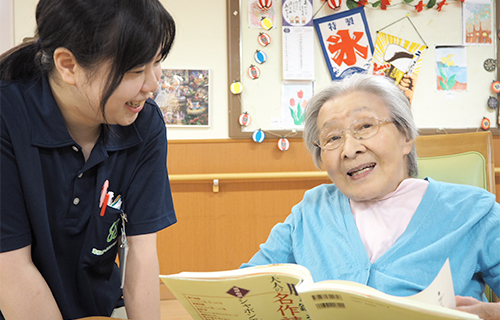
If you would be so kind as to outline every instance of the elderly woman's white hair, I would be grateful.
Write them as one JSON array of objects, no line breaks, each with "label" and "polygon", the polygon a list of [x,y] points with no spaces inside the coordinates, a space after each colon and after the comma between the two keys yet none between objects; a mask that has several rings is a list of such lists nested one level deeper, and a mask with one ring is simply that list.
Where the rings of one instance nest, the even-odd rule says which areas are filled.
[{"label": "elderly woman's white hair", "polygon": [[[321,149],[314,143],[318,139],[319,131],[317,125],[317,120],[320,109],[326,102],[347,94],[353,92],[364,92],[373,94],[381,98],[384,102],[389,111],[391,119],[398,129],[406,138],[414,141],[418,134],[417,128],[414,122],[409,101],[402,91],[389,79],[383,76],[378,76],[363,74],[356,74],[348,78],[334,82],[313,96],[306,110],[306,114],[304,132],[303,138],[306,146],[313,158],[315,165],[322,170]],[[413,147],[408,156],[408,168],[410,177],[414,177],[418,176],[418,172],[417,157],[414,143]]]}]

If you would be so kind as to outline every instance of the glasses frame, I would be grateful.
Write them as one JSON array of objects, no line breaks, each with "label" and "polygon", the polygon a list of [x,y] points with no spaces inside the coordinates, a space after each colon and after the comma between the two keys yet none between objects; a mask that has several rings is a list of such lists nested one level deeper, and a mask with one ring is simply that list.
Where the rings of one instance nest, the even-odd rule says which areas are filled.
[{"label": "glasses frame", "polygon": [[[351,134],[351,136],[358,140],[367,140],[373,138],[378,133],[380,128],[383,124],[392,123],[394,120],[387,118],[383,119],[379,119],[376,117],[367,117],[354,120],[351,125],[347,128],[338,131],[342,137],[341,143],[337,146],[333,148],[326,148],[321,146],[319,137],[312,143],[317,147],[323,151],[329,151],[334,150],[338,148],[344,144],[345,140],[345,135],[348,130]],[[367,138],[362,138],[358,136],[358,132],[355,130],[353,130],[353,126],[358,122],[365,119],[375,119],[377,122],[377,129],[371,137]],[[324,130],[319,133],[321,134]]]}]

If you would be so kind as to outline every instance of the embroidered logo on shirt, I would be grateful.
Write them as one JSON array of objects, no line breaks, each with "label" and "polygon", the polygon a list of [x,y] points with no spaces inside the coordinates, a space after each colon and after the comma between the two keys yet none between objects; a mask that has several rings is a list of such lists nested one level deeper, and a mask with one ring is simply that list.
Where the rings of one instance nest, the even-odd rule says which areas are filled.
[{"label": "embroidered logo on shirt", "polygon": [[103,250],[101,250],[94,248],[92,250],[92,254],[100,256],[104,254],[108,251],[114,246],[116,245],[117,241],[114,242]]},{"label": "embroidered logo on shirt", "polygon": [[114,240],[115,240],[114,242],[107,247],[105,249],[101,250],[94,248],[92,250],[92,254],[100,256],[104,254],[108,251],[114,246],[116,245],[117,241],[115,239],[117,238],[118,228],[118,222],[119,224],[121,218],[118,218],[111,226],[109,229],[109,233],[107,237],[107,241],[108,243]]},{"label": "embroidered logo on shirt", "polygon": [[120,218],[113,223],[109,230],[109,235],[108,233],[107,241],[108,243],[116,239],[117,235],[117,231],[118,223],[120,222]]}]

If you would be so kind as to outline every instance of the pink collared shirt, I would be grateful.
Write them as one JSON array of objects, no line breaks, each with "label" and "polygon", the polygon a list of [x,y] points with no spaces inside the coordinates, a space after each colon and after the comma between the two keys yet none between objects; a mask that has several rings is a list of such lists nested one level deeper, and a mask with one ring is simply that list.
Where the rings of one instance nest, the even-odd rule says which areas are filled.
[{"label": "pink collared shirt", "polygon": [[388,194],[381,199],[372,201],[356,201],[350,200],[351,209],[361,238],[363,242],[371,262],[373,263],[389,249],[404,232],[413,216],[425,193],[428,185],[428,181],[420,179],[409,178],[402,181],[396,190]]}]

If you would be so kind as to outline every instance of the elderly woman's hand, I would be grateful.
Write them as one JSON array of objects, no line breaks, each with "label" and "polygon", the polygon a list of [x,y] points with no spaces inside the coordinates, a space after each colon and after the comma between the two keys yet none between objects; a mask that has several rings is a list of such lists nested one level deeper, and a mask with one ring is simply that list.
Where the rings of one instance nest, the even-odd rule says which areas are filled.
[{"label": "elderly woman's hand", "polygon": [[456,296],[456,302],[457,308],[455,309],[462,311],[478,315],[481,319],[488,320],[500,320],[500,303],[491,303],[483,302],[471,297]]}]

